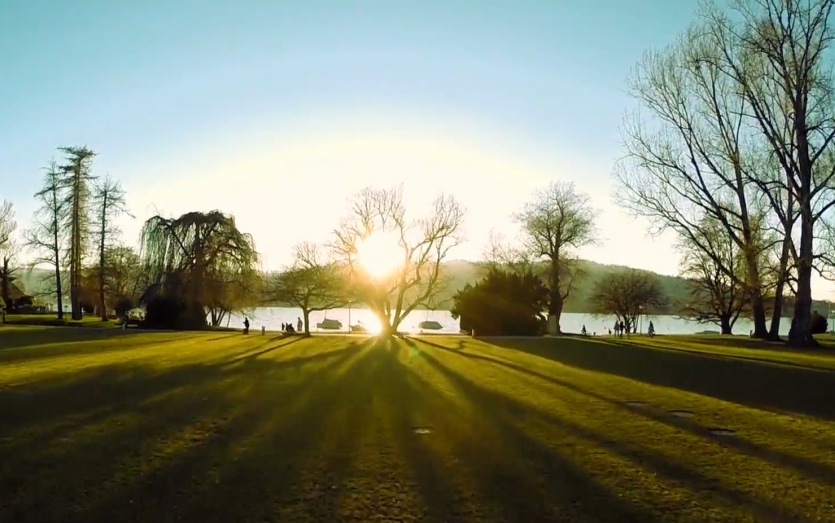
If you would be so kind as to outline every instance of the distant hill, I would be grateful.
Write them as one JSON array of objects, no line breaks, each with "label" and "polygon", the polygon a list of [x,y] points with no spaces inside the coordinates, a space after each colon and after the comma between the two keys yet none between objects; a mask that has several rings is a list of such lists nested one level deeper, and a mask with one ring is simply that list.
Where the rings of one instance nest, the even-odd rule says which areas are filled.
[{"label": "distant hill", "polygon": [[[630,270],[629,266],[607,265],[587,260],[580,260],[580,265],[585,275],[579,282],[564,307],[564,312],[573,313],[586,313],[592,310],[589,300],[595,282],[609,274]],[[482,265],[464,260],[453,260],[445,263],[445,273],[451,277],[452,281],[439,300],[444,303],[444,308],[449,307],[456,292],[468,283],[472,284],[482,277],[486,270]],[[675,306],[687,299],[689,293],[686,280],[679,277],[659,274],[649,271],[645,271],[657,277],[671,306],[664,313],[675,314],[679,312]],[[812,308],[826,317],[828,313],[830,302],[822,300],[814,300]],[[783,317],[790,317],[793,310],[793,297],[787,297],[784,302]]]},{"label": "distant hill", "polygon": [[[588,301],[595,282],[608,274],[629,270],[628,266],[606,265],[582,259],[580,263],[585,275],[579,283],[565,305],[564,312],[575,313],[585,313],[591,310]],[[452,278],[450,283],[439,298],[439,309],[449,308],[455,293],[467,284],[474,284],[485,274],[486,270],[483,265],[464,260],[450,260],[444,264],[444,273]],[[18,272],[17,284],[26,294],[38,296],[48,296],[51,292],[49,279],[51,272],[45,269],[22,270]],[[658,278],[671,304],[681,303],[687,296],[687,283],[683,278],[652,273]],[[813,303],[813,309],[826,316],[829,310],[829,302],[816,299]],[[790,316],[793,308],[792,299],[787,298],[782,316]],[[665,312],[674,313],[678,312],[672,309]]]}]

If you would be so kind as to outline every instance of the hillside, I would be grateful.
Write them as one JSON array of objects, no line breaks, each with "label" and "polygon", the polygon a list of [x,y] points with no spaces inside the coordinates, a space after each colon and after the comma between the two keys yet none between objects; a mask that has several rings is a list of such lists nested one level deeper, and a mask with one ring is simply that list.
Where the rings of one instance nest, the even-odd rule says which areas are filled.
[{"label": "hillside", "polygon": [[[575,313],[590,312],[588,301],[594,282],[608,274],[630,269],[624,266],[606,265],[582,259],[580,263],[585,274],[565,306],[564,312]],[[445,273],[452,278],[450,284],[439,300],[440,308],[448,308],[451,304],[453,295],[468,283],[473,284],[484,274],[484,267],[476,263],[463,260],[451,260],[445,264]],[[34,269],[30,271],[22,270],[18,272],[18,283],[23,291],[31,295],[44,296],[50,293],[49,270]],[[671,304],[680,303],[687,295],[686,281],[678,277],[656,274]],[[812,308],[827,316],[829,309],[829,303],[821,300],[815,300]],[[788,298],[783,316],[791,316],[792,301]],[[667,313],[675,313],[675,310],[668,310]]]}]

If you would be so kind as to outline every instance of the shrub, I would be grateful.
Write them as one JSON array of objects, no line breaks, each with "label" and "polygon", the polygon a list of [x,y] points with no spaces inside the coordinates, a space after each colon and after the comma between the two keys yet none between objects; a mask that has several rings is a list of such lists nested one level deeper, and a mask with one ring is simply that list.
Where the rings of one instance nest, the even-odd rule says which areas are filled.
[{"label": "shrub", "polygon": [[207,326],[205,313],[195,307],[190,308],[181,300],[174,297],[161,295],[153,298],[146,304],[145,320],[139,325],[143,328],[177,330],[193,330],[203,329]]},{"label": "shrub", "polygon": [[822,334],[827,332],[828,328],[828,322],[826,318],[817,313],[817,311],[813,311],[811,318],[811,330],[812,334]]},{"label": "shrub", "polygon": [[114,308],[118,317],[121,317],[127,312],[134,308],[135,308],[135,303],[131,298],[127,296],[123,296],[117,300]]}]

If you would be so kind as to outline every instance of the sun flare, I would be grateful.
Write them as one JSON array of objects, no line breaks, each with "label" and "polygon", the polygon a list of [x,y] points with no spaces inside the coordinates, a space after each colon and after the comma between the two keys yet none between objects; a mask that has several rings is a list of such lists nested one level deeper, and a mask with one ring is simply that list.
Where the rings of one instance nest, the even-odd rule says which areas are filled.
[{"label": "sun flare", "polygon": [[399,243],[399,236],[391,234],[377,232],[370,235],[357,245],[357,257],[359,263],[371,277],[380,278],[388,276],[403,265],[405,254]]}]

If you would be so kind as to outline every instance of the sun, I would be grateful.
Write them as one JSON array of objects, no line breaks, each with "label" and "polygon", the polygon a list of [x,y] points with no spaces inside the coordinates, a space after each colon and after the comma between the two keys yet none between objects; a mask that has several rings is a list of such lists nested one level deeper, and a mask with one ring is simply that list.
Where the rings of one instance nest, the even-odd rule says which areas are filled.
[{"label": "sun", "polygon": [[357,246],[357,257],[359,263],[371,277],[376,278],[387,277],[404,264],[405,253],[399,243],[400,238],[396,234],[376,232],[361,241]]}]

